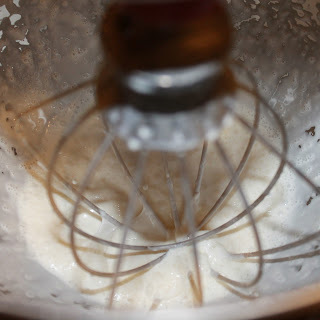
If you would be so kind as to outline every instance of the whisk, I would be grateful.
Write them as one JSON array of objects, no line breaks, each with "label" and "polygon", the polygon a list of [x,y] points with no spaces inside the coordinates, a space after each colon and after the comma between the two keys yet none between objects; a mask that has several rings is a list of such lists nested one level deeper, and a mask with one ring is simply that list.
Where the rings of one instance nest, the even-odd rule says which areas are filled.
[{"label": "whisk", "polygon": [[[198,246],[200,242],[220,234],[245,218],[249,221],[253,234],[256,250],[251,252],[230,252],[229,255],[235,259],[255,258],[258,265],[257,272],[253,279],[246,282],[231,278],[212,269],[212,276],[235,292],[255,286],[262,277],[264,264],[312,257],[320,254],[318,249],[303,254],[269,258],[272,254],[281,253],[309,242],[320,237],[320,230],[290,243],[265,250],[262,246],[256,220],[252,212],[272,192],[286,165],[318,195],[320,189],[288,159],[288,143],[286,129],[280,117],[258,91],[255,79],[243,65],[230,59],[229,54],[232,42],[232,29],[228,12],[220,0],[122,1],[109,2],[101,30],[101,37],[106,63],[100,68],[99,76],[21,113],[19,119],[51,102],[89,86],[96,86],[96,106],[83,115],[79,120],[69,126],[60,139],[48,167],[47,188],[51,205],[64,223],[70,227],[70,240],[73,256],[80,267],[95,276],[111,278],[112,283],[108,305],[111,309],[120,278],[148,270],[165,260],[168,252],[184,246],[191,246],[194,263],[188,276],[197,305],[201,305],[205,301]],[[111,149],[131,185],[126,207],[122,213],[123,220],[116,219],[84,195],[103,158]],[[75,133],[98,114],[105,126],[103,141],[90,160],[77,187],[56,170],[62,150],[72,139]],[[251,203],[242,187],[240,176],[248,165],[250,156],[257,140],[280,159],[275,173],[259,196]],[[200,205],[205,169],[210,158],[209,150],[213,145],[229,176],[229,181],[219,197],[203,215]],[[76,246],[76,234],[91,241],[117,249],[117,258],[114,270],[103,271],[94,269],[81,259]],[[143,187],[143,181],[148,173],[148,160],[160,159],[164,185],[167,189],[167,207],[170,214],[164,215],[152,204]],[[84,204],[116,228],[121,228],[122,236],[119,242],[92,235],[77,226],[80,208]],[[232,121],[236,121],[249,131],[249,139],[237,166],[233,164],[221,141],[221,132]],[[219,226],[207,229],[234,188],[237,191],[243,204],[244,210]],[[59,207],[54,196],[56,179],[62,182],[75,196],[71,218],[66,217]],[[273,145],[259,130],[261,111],[270,119],[281,138],[281,149]],[[155,259],[128,270],[121,270],[127,251],[158,255]],[[253,123],[235,111],[239,91],[255,101]],[[149,236],[146,228],[151,228],[151,233],[155,233],[150,244],[128,243],[129,232],[133,230]],[[201,153],[194,181],[190,178],[187,160],[192,152]],[[137,201],[141,201],[143,207],[141,215],[136,214]],[[147,227],[139,225],[140,216],[147,217]],[[123,144],[127,147],[126,158],[121,151]],[[132,157],[136,160],[134,164],[128,165]],[[176,165],[175,169],[170,168],[170,163]]]}]

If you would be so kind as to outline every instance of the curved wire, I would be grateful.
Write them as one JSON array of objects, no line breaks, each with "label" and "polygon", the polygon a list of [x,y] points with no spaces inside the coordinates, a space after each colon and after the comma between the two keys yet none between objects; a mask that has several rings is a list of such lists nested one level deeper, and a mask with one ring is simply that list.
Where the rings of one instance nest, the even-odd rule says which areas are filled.
[{"label": "curved wire", "polygon": [[[194,200],[197,201],[200,195],[200,191],[203,178],[206,161],[208,150],[208,141],[205,141],[203,144],[202,150],[198,172],[194,188],[193,195]],[[201,227],[197,227],[200,228],[201,230]]]},{"label": "curved wire", "polygon": [[53,97],[44,100],[37,105],[33,106],[30,109],[20,112],[15,120],[19,119],[24,116],[51,103],[63,98],[69,95],[87,87],[94,85],[97,83],[97,78],[92,78],[94,79],[90,79],[87,81],[83,82],[76,86],[72,88],[66,90],[58,94]]},{"label": "curved wire", "polygon": [[259,256],[258,254],[259,262],[258,270],[257,274],[253,280],[247,283],[236,281],[224,276],[221,274],[214,271],[217,278],[226,282],[234,286],[244,288],[248,288],[253,286],[258,283],[262,276],[263,272],[263,260],[262,247],[260,238],[259,233],[257,229],[256,223],[246,197],[243,190],[238,177],[236,175],[231,163],[230,162],[226,153],[219,142],[217,140],[216,144],[218,151],[233,182],[239,193],[243,203],[246,209],[246,213],[249,218],[250,223],[253,230],[255,241],[258,248]]},{"label": "curved wire", "polygon": [[[299,240],[291,242],[287,244],[269,249],[265,250],[263,250],[263,254],[266,255],[274,254],[280,252],[287,251],[296,247],[303,245],[316,239],[320,237],[320,230],[316,232],[306,236]],[[246,253],[238,253],[240,254],[229,253],[235,256],[240,256],[245,258],[254,257],[257,255],[257,252],[250,252]]]},{"label": "curved wire", "polygon": [[[152,215],[155,218],[156,222],[164,235],[165,235],[166,238],[168,235],[168,231],[167,229],[159,217],[148,202],[140,188],[137,191],[140,198],[143,204]],[[112,148],[116,156],[132,185],[134,186],[134,180],[120,152],[115,143],[112,143]]]},{"label": "curved wire", "polygon": [[90,180],[94,173],[95,169],[99,164],[107,151],[110,147],[113,141],[113,136],[108,134],[105,138],[102,144],[95,154],[88,167],[86,175],[84,177],[80,187],[79,194],[75,202],[74,207],[72,214],[72,218],[70,227],[71,229],[70,236],[70,240],[72,252],[75,260],[81,268],[93,275],[101,277],[114,277],[116,273],[119,276],[124,276],[139,272],[149,268],[162,260],[163,256],[156,259],[148,263],[132,269],[121,272],[113,273],[101,272],[93,269],[87,266],[82,260],[78,254],[75,241],[75,228],[78,215],[78,211],[81,200],[80,195],[84,193],[88,185]]},{"label": "curved wire", "polygon": [[96,168],[99,164],[112,143],[113,139],[113,135],[107,135],[101,145],[98,149],[90,162],[88,166],[87,171],[80,186],[79,193],[76,198],[73,209],[71,222],[70,227],[70,239],[71,249],[75,260],[81,268],[88,272],[92,274],[97,275],[96,271],[88,267],[84,264],[82,260],[79,256],[76,247],[75,238],[75,234],[74,230],[76,225],[81,198],[79,195],[84,193],[87,188]]},{"label": "curved wire", "polygon": [[179,231],[178,230],[181,226],[180,218],[179,215],[177,205],[175,198],[174,188],[172,179],[170,173],[167,156],[166,152],[162,152],[162,158],[164,169],[166,180],[167,188],[169,193],[169,197],[171,212],[172,219],[174,223],[174,224],[175,231]]},{"label": "curved wire", "polygon": [[[258,139],[265,145],[276,155],[289,167],[309,185],[316,193],[320,193],[320,187],[317,187],[309,177],[308,177],[290,161],[287,158],[287,153],[280,152],[271,144],[258,132],[251,127],[242,117],[236,114],[235,115],[239,122],[243,124],[249,131],[253,133],[256,137]],[[242,89],[251,94],[259,94],[253,92],[248,88],[242,86]],[[268,106],[268,110],[273,114],[276,114],[272,108]],[[261,100],[261,101],[265,101],[263,97],[259,96]],[[267,102],[263,102],[266,103],[267,105]]]},{"label": "curved wire", "polygon": [[[54,211],[56,212],[59,217],[67,226],[71,227],[71,223],[63,214],[58,207],[54,199],[52,185],[53,187],[53,173],[55,172],[54,168],[58,158],[61,149],[67,141],[70,135],[71,135],[78,129],[80,125],[96,112],[98,108],[96,107],[91,109],[80,118],[80,120],[73,124],[64,134],[59,142],[51,159],[48,171],[47,182],[47,191],[49,199]],[[82,236],[98,243],[108,245],[116,248],[120,248],[120,244],[106,240],[105,239],[93,236],[78,228],[74,225],[74,231]],[[148,246],[138,246],[126,245],[125,249],[137,250],[138,251],[144,250],[148,250]],[[111,223],[118,225],[120,222],[110,216],[108,216]],[[164,251],[162,250],[154,250],[157,251]]]},{"label": "curved wire", "polygon": [[108,306],[110,310],[112,307],[116,289],[117,287],[117,282],[118,278],[122,273],[120,270],[124,252],[124,247],[133,218],[137,200],[137,197],[143,178],[147,156],[147,153],[142,151],[139,156],[137,167],[134,176],[132,186],[132,191],[130,195],[129,200],[125,214],[124,219],[124,228],[122,237],[121,242],[121,246],[119,250],[115,271],[113,275],[112,283],[112,287]]},{"label": "curved wire", "polygon": [[[96,112],[97,108],[93,108],[83,115],[80,120],[70,127],[63,136],[58,144],[56,148],[53,156],[51,160],[48,172],[47,181],[47,190],[49,197],[50,202],[54,210],[58,215],[61,220],[72,230],[72,238],[74,238],[74,232],[94,241],[98,239],[102,240],[91,235],[76,227],[74,219],[76,218],[76,213],[73,213],[73,217],[71,222],[64,216],[58,207],[53,197],[52,182],[55,164],[58,158],[59,152],[67,140],[82,123],[90,116]],[[127,275],[139,272],[149,268],[160,262],[165,257],[166,253],[161,256],[148,263],[133,269],[123,272],[121,276]],[[82,268],[93,274],[106,277],[112,277],[114,273],[100,273],[94,270],[91,270],[84,265],[80,259],[78,259],[76,251],[74,250],[75,248],[74,240],[72,240],[73,253],[77,261]],[[77,198],[75,208],[77,212],[80,201],[82,197],[82,192],[77,191]],[[101,241],[97,241],[95,242],[101,243]],[[110,215],[109,217],[113,219]]]},{"label": "curved wire", "polygon": [[[291,242],[287,244],[269,249],[263,251],[264,255],[267,255],[276,253],[289,250],[307,243],[319,237],[320,237],[320,231],[317,231],[302,238],[302,239]],[[305,182],[306,182],[311,186],[314,191],[319,192],[319,188],[311,182],[311,181],[308,177],[304,177]],[[232,255],[236,255],[246,257],[253,257],[257,255],[257,252],[250,252],[248,253],[244,253],[234,254]],[[277,155],[279,156],[281,155],[277,152],[273,152]],[[292,163],[290,166],[287,162],[287,165],[291,167],[293,169],[292,167]],[[271,151],[275,151],[277,150],[273,150],[270,147]],[[259,138],[260,140],[260,138],[257,134],[257,138]]]},{"label": "curved wire", "polygon": [[[216,213],[219,208],[230,193],[234,185],[231,179],[229,183],[219,198],[203,219],[202,219],[197,228],[197,230],[199,230],[203,227],[211,220],[212,220]],[[251,153],[253,146],[255,142],[255,137],[252,133],[251,135],[248,144],[240,162],[235,172],[236,176],[240,176],[244,168]],[[256,99],[255,108],[255,116],[253,126],[256,130],[258,128],[260,119],[260,103],[258,99]],[[254,85],[256,83],[252,81]]]},{"label": "curved wire", "polygon": [[[264,144],[273,152],[279,157],[283,159],[288,166],[298,174],[317,194],[320,189],[292,163],[287,159],[286,154],[281,154],[262,136],[255,130],[251,130],[249,123],[244,119],[235,114],[234,115],[243,125]],[[265,250],[263,250],[263,254],[266,255],[277,253],[282,251],[286,251],[304,244],[316,239],[320,236],[320,231],[318,231],[313,233],[306,236],[299,240],[291,242],[285,245],[280,246]],[[254,80],[253,76],[247,68],[242,64],[236,61],[232,61],[231,64],[237,66],[246,72],[247,76]],[[262,100],[266,105],[265,99],[259,95],[257,91],[254,92],[241,84],[241,88],[245,91],[253,95],[256,95],[256,98]],[[237,254],[229,253],[236,256],[251,257],[257,256],[258,252],[252,252],[248,253]],[[317,255],[317,251],[313,251],[315,252],[305,253],[308,257],[312,255]],[[297,257],[302,255],[298,255],[296,256],[290,256],[293,257]]]},{"label": "curved wire", "polygon": [[[47,178],[47,191],[49,198],[51,204],[54,210],[62,220],[70,226],[70,223],[68,219],[67,220],[58,207],[54,199],[52,187],[53,183],[53,175],[55,172],[55,165],[59,157],[59,153],[69,138],[81,125],[85,121],[93,114],[97,111],[98,107],[94,107],[87,112],[76,122],[70,127],[68,129],[63,135],[55,149],[49,165],[48,173]],[[105,212],[104,218],[105,218],[111,223],[118,226],[121,223],[109,215]],[[99,210],[98,214],[101,211]],[[76,193],[79,194],[79,192]]]},{"label": "curved wire", "polygon": [[[280,263],[297,260],[302,259],[312,258],[320,255],[320,250],[319,250],[310,251],[310,252],[294,255],[285,257],[273,258],[264,258],[264,263]],[[256,263],[256,260],[246,259],[246,262],[252,262]],[[264,254],[264,251],[261,252]]]},{"label": "curved wire", "polygon": [[192,246],[195,266],[197,283],[198,283],[197,294],[196,296],[199,304],[202,305],[203,303],[203,292],[201,274],[200,270],[199,257],[197,247],[197,242],[195,238],[195,234],[196,230],[194,209],[193,204],[193,200],[191,188],[187,173],[187,169],[185,161],[185,154],[179,154],[180,161],[180,165],[182,189],[184,198],[185,206],[185,215],[187,223],[189,233],[191,237],[192,241]]},{"label": "curved wire", "polygon": [[[272,152],[276,155],[289,167],[303,180],[317,193],[319,194],[320,188],[315,185],[310,178],[303,174],[301,170],[300,170],[291,162],[287,158],[286,153],[281,153],[272,145],[258,132],[252,128],[250,126],[245,119],[238,115],[234,114],[235,117],[251,132]],[[313,240],[320,236],[320,230],[310,234],[306,236],[299,240],[288,243],[288,244],[276,247],[263,251],[263,254],[266,255],[288,250],[304,244]],[[246,253],[232,254],[237,256],[250,257],[257,256],[257,252],[252,252],[250,253]],[[269,109],[274,115],[275,113],[272,108]],[[251,89],[245,88],[248,92]],[[261,100],[264,101],[264,100],[261,96]]]},{"label": "curved wire", "polygon": [[[13,120],[18,120],[26,115],[47,105],[58,100],[68,96],[69,95],[87,87],[97,84],[97,78],[92,78],[73,87],[64,91],[59,94],[45,100],[44,100],[37,105],[31,107],[31,108],[20,113],[16,116],[18,117]],[[108,221],[116,226],[121,226],[122,224],[115,219],[108,215],[105,211],[98,207],[89,200],[85,196],[81,195],[82,201],[90,208]],[[79,194],[75,187],[71,184],[66,181],[59,173],[53,170],[54,176],[59,180],[70,190],[77,195]],[[30,150],[33,155],[37,152],[33,146],[28,145],[28,149]],[[60,212],[60,219],[62,216],[60,210],[55,210]],[[89,109],[88,118],[91,111]]]}]

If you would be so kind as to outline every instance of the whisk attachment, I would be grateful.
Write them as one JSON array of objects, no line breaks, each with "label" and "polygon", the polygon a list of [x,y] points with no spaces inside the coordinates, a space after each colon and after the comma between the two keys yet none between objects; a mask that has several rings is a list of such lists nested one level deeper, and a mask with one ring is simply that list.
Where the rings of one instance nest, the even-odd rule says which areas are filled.
[{"label": "whisk attachment", "polygon": [[[174,250],[190,246],[193,263],[187,275],[198,306],[207,303],[202,272],[203,262],[199,247],[203,241],[215,239],[247,218],[251,228],[255,249],[250,252],[228,252],[230,259],[250,261],[257,264],[256,273],[252,279],[242,282],[212,268],[212,276],[232,292],[242,296],[247,294],[236,291],[255,287],[262,277],[265,263],[279,263],[296,259],[312,257],[319,254],[319,250],[303,254],[284,257],[268,258],[271,254],[280,253],[309,242],[320,236],[320,231],[288,244],[265,250],[260,236],[258,223],[254,212],[275,187],[286,166],[292,170],[318,194],[320,189],[288,159],[288,140],[285,127],[280,117],[258,91],[255,79],[240,63],[228,59],[232,35],[229,14],[220,1],[206,0],[124,1],[110,2],[102,28],[101,37],[108,63],[100,70],[98,77],[61,94],[55,98],[62,98],[89,85],[95,85],[96,105],[66,130],[57,145],[48,167],[47,188],[50,201],[55,212],[70,229],[70,242],[73,256],[80,267],[93,275],[110,279],[109,309],[113,307],[119,283],[119,278],[138,274],[159,265]],[[96,117],[101,120],[102,142],[89,160],[77,188],[58,172],[57,166],[64,149],[82,127]],[[123,172],[129,188],[125,209],[116,218],[85,195],[99,167],[107,158],[114,158]],[[280,160],[269,180],[255,200],[250,200],[242,184],[243,173],[250,165],[250,157],[258,141]],[[201,203],[207,167],[213,158],[213,152],[224,165],[229,177],[217,200],[211,201],[208,209]],[[94,268],[79,255],[77,247],[78,237],[106,247],[113,252],[114,266],[106,271]],[[77,222],[80,214],[81,206],[85,206],[110,224],[112,230],[121,230],[120,240],[91,234],[81,229]],[[231,121],[241,124],[248,132],[248,139],[236,165],[232,161],[222,142],[222,132]],[[234,190],[239,195],[243,205],[240,213],[235,213],[220,223],[214,223],[221,209]],[[55,197],[56,186],[60,183],[73,194],[73,206],[70,217],[60,209]],[[166,214],[162,214],[159,203],[143,189],[145,182],[151,174],[150,162],[153,166],[154,178],[159,186],[155,196],[166,195]],[[260,132],[262,112],[279,132],[280,147],[276,147]],[[253,119],[251,122],[235,110],[241,93],[254,102]],[[124,260],[132,259],[136,255],[149,255],[148,261],[131,268],[124,269]],[[191,168],[188,159],[196,156],[197,167]],[[131,233],[141,236],[137,241],[128,240]],[[139,229],[135,223],[143,220],[146,225]],[[244,74],[245,81],[238,80],[239,73]],[[38,106],[50,103],[51,98]],[[139,203],[143,208],[137,213]],[[212,185],[217,180],[212,176]]]}]

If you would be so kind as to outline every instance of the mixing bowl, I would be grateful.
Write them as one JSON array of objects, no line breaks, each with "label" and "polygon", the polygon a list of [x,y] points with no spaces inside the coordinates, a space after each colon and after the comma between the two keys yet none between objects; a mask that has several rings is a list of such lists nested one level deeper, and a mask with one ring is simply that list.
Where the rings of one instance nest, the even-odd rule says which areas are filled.
[{"label": "mixing bowl", "polygon": [[[90,86],[61,99],[53,99],[46,108],[37,111],[37,117],[27,115],[20,121],[15,121],[15,115],[46,99],[93,78],[104,59],[99,40],[100,24],[107,1],[79,0],[75,1],[7,0],[0,8],[0,95],[1,101],[0,178],[2,183],[0,217],[0,311],[31,318],[60,319],[82,318],[87,319],[164,319],[178,316],[187,319],[215,317],[222,319],[246,319],[272,315],[304,307],[320,301],[320,257],[313,257],[278,263],[267,264],[266,271],[258,287],[254,288],[255,298],[247,300],[232,296],[197,309],[166,310],[149,312],[136,311],[126,312],[107,311],[90,297],[82,295],[39,265],[29,252],[20,228],[16,198],[19,193],[23,193],[26,179],[32,168],[41,158],[41,163],[48,164],[53,147],[65,129],[75,117],[87,110],[94,103],[94,91]],[[282,119],[289,137],[289,159],[318,185],[320,181],[320,135],[318,131],[320,93],[319,80],[320,64],[317,58],[320,47],[318,40],[320,28],[320,2],[316,0],[268,1],[247,0],[243,1],[228,0],[227,5],[232,18],[234,31],[234,44],[232,48],[232,58],[244,64],[254,74],[260,92]],[[320,229],[320,223],[318,214],[319,200],[316,194],[297,176],[293,191],[295,203],[288,204],[292,209],[288,218],[287,232],[298,239]],[[289,256],[317,250],[320,242],[316,239],[288,252]]]}]

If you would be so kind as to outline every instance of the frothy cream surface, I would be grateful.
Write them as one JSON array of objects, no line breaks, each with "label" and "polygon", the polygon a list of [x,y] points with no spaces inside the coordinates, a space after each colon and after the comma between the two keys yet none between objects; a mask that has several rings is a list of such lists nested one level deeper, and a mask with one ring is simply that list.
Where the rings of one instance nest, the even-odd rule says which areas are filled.
[{"label": "frothy cream surface", "polygon": [[[75,261],[70,248],[70,229],[59,219],[48,200],[47,191],[43,182],[46,176],[39,173],[38,180],[31,174],[18,199],[21,222],[21,230],[27,242],[31,255],[46,269],[68,284],[101,304],[107,304],[111,293],[112,279],[95,276],[81,269]],[[155,266],[137,274],[119,278],[113,306],[120,308],[164,309],[173,307],[192,306],[197,304],[195,293],[192,287],[192,278],[196,281],[192,245],[170,250],[161,262]],[[245,282],[254,279],[258,269],[257,263],[245,263],[234,258],[229,253],[249,252],[257,249],[249,219],[246,217],[229,228],[224,230],[214,237],[201,241],[197,245],[203,290],[204,304],[233,295],[230,289],[215,278],[216,272],[237,281]],[[118,220],[122,222],[131,189],[130,182],[111,151],[106,154],[107,160],[97,168],[96,179],[89,185],[85,195],[94,203]],[[288,200],[287,187],[293,184],[293,179],[289,172],[285,171],[271,193],[254,211],[255,216],[263,248],[269,248],[287,242],[291,235],[285,231],[284,227],[288,218]],[[260,144],[256,143],[241,176],[241,183],[249,204],[257,199],[270,182],[279,165],[279,160]],[[166,182],[160,155],[155,153],[150,155],[141,189],[168,229],[172,229],[173,225]],[[217,149],[211,144],[209,150],[199,202],[195,206],[195,218],[198,223],[215,203],[230,180],[223,164],[217,154]],[[119,250],[98,244],[76,235],[76,245],[80,258],[92,269],[102,272],[114,272]],[[135,216],[126,244],[147,245],[173,242],[174,238],[165,241],[159,240],[160,234],[156,223],[141,201],[137,201]],[[115,242],[121,242],[123,228],[116,227],[84,205],[79,210],[77,226],[92,235]],[[239,124],[234,122],[221,134],[221,141],[234,167],[238,165],[248,143],[249,135]],[[233,190],[226,199],[213,218],[198,235],[221,225],[237,215],[244,209],[243,202],[237,191]],[[56,181],[54,197],[62,213],[70,220],[75,196]],[[127,250],[121,266],[122,271],[134,268],[159,257],[165,253],[148,254]],[[176,200],[182,222],[186,224],[183,213],[183,202],[181,192],[178,163],[174,155],[169,155],[168,163],[175,189]],[[77,188],[86,169],[82,159],[78,158],[77,162],[68,161],[57,168],[68,172],[65,176],[70,177],[73,171],[80,179],[70,180]],[[197,174],[201,152],[200,148],[186,155],[188,175],[193,182]],[[275,130],[266,120],[262,119],[261,132],[275,143],[279,145],[279,138]],[[136,155],[123,149],[123,154],[130,170],[134,173]],[[259,294],[258,286],[244,292],[251,297]],[[177,235],[177,240],[185,239],[187,235],[187,226]],[[252,117],[252,113],[242,112],[248,119]]]}]

